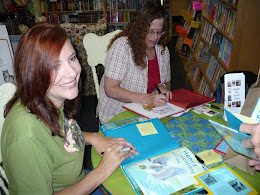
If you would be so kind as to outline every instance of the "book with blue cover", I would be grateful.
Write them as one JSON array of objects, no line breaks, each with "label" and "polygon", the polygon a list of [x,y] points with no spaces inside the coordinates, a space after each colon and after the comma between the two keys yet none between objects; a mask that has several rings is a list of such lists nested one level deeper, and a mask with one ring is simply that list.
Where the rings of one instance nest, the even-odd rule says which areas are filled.
[{"label": "book with blue cover", "polygon": [[126,165],[135,162],[146,159],[159,154],[164,153],[176,148],[180,147],[175,139],[161,122],[158,118],[156,118],[140,122],[134,123],[130,125],[123,126],[115,129],[103,131],[104,135],[110,137],[123,137],[129,142],[136,147],[136,149],[140,154],[137,156],[134,155],[134,159],[129,158],[124,161],[121,165]]}]

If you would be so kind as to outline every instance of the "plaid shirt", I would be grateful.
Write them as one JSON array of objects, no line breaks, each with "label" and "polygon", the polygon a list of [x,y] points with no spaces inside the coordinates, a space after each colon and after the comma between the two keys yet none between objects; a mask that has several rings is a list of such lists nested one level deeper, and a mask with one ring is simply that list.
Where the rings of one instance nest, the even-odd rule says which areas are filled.
[{"label": "plaid shirt", "polygon": [[[117,80],[121,81],[120,87],[121,87],[130,91],[140,93],[146,93],[148,85],[148,66],[143,70],[138,66],[135,65],[132,54],[130,44],[129,46],[126,37],[119,37],[113,44],[107,53],[105,61],[105,72],[101,80],[100,87],[100,97],[97,108],[97,112],[99,119],[101,123],[105,123],[118,114],[125,110],[122,106],[127,103],[118,101],[114,99],[107,97],[104,88],[104,76]],[[171,78],[170,67],[170,60],[169,51],[167,47],[165,51],[163,56],[161,53],[162,47],[158,45],[155,46],[160,71],[160,75],[161,83],[169,82]]]}]

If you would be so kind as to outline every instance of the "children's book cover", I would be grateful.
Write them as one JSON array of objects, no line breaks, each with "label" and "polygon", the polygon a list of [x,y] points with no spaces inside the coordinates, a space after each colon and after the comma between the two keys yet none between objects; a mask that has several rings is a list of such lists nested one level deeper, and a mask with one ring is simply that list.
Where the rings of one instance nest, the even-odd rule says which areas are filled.
[{"label": "children's book cover", "polygon": [[242,142],[243,140],[248,138],[249,137],[244,134],[238,132],[238,131],[231,128],[225,126],[214,121],[210,120],[209,121],[219,134],[223,136],[224,139],[233,150],[248,157],[252,158],[257,160],[257,157],[253,150],[247,149],[243,147]]},{"label": "children's book cover", "polygon": [[181,147],[170,151],[138,162],[123,166],[122,165],[122,169],[128,178],[134,188],[138,194],[151,195],[155,194],[166,195],[171,194],[189,186],[197,188],[203,188],[199,185],[196,187],[197,182],[193,176],[201,173],[205,171],[205,169],[202,164],[200,164],[190,150],[186,147]]}]

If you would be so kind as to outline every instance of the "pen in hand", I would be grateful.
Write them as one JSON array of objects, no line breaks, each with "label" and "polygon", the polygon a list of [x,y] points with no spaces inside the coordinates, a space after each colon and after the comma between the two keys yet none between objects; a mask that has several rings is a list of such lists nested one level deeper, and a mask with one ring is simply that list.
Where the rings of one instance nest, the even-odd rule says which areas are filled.
[{"label": "pen in hand", "polygon": [[157,85],[155,83],[155,87],[159,94],[161,94],[161,92]]},{"label": "pen in hand", "polygon": [[[129,148],[124,148],[119,151],[122,152],[133,150],[131,149],[133,148],[131,148],[127,147]],[[101,155],[104,155],[104,152],[101,152]]]}]

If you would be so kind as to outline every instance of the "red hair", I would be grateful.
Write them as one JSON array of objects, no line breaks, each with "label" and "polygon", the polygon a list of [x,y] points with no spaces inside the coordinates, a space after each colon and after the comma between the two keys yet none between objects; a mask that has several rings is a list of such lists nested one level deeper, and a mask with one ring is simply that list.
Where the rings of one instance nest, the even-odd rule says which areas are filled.
[{"label": "red hair", "polygon": [[[11,108],[18,99],[20,99],[22,104],[28,108],[32,114],[34,114],[42,120],[51,130],[53,134],[61,136],[60,131],[58,110],[47,96],[47,92],[52,83],[52,78],[55,76],[54,71],[55,61],[58,61],[61,50],[63,46],[68,38],[66,32],[58,26],[51,24],[40,24],[31,28],[24,34],[19,43],[15,55],[14,69],[16,78],[17,88],[15,95],[8,103],[5,110],[5,116],[7,115]],[[79,109],[79,97],[71,101],[65,100],[64,111],[66,117],[75,119]]]}]

